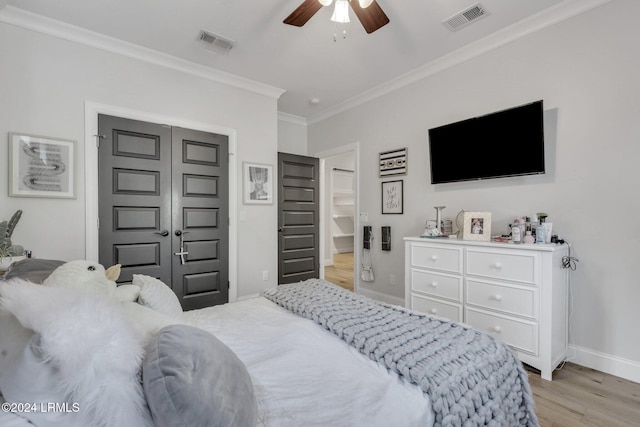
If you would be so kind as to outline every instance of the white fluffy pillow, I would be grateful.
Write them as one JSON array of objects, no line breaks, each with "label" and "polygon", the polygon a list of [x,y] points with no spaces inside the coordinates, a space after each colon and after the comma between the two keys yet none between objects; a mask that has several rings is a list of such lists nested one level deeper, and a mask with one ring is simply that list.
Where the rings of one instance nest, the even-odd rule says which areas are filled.
[{"label": "white fluffy pillow", "polygon": [[[67,425],[106,427],[115,426],[152,426],[139,377],[143,352],[142,339],[130,323],[121,306],[80,290],[36,285],[18,278],[0,284],[0,307],[14,314],[23,326],[32,330],[38,335],[37,354],[25,352],[29,356],[40,354],[44,363],[40,363],[40,368],[50,373],[40,372],[39,376],[55,376],[56,389],[51,391],[53,396],[69,396],[66,402],[78,404],[80,411],[77,419],[65,418]],[[15,385],[9,381],[0,385],[6,400],[11,403],[12,392],[18,398],[25,399],[22,391],[11,388]],[[43,396],[42,384],[31,384],[26,380],[17,380],[21,387],[35,386],[33,393]],[[28,349],[34,350],[33,341]],[[15,400],[25,402],[29,400]]]},{"label": "white fluffy pillow", "polygon": [[145,306],[168,316],[178,319],[183,318],[183,311],[180,303],[177,297],[170,287],[159,280],[153,277],[145,275],[133,274],[132,284],[140,287],[141,289],[138,301],[141,305]]}]

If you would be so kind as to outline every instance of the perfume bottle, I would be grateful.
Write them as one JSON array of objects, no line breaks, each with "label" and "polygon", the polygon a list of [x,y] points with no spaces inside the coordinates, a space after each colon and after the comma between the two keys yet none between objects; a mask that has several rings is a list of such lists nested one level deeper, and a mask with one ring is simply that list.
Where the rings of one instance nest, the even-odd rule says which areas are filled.
[{"label": "perfume bottle", "polygon": [[525,233],[525,237],[523,239],[523,243],[528,244],[533,244],[535,241],[534,237],[532,236],[532,232],[531,230],[527,230]]},{"label": "perfume bottle", "polygon": [[512,227],[512,242],[515,244],[520,244],[521,242],[521,232],[520,228],[518,224],[514,224]]}]

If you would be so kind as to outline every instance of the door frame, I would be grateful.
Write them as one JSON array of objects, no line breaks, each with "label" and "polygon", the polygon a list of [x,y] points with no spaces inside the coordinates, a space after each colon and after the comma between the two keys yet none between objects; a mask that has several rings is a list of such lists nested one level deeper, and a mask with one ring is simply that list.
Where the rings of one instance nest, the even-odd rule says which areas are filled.
[{"label": "door frame", "polygon": [[237,246],[237,195],[238,191],[237,172],[237,133],[235,129],[226,127],[189,121],[147,112],[110,105],[85,101],[85,242],[85,258],[91,260],[98,260],[98,176],[98,150],[96,142],[98,131],[98,115],[102,114],[166,125],[225,135],[229,137],[229,154],[228,158],[229,166],[229,292],[229,302],[236,302],[238,293],[237,284],[238,271]]},{"label": "door frame", "polygon": [[329,225],[325,223],[326,213],[329,208],[326,196],[325,177],[326,159],[338,155],[353,152],[354,156],[354,267],[353,275],[354,281],[354,293],[357,294],[360,283],[359,268],[361,260],[360,240],[361,241],[359,200],[360,176],[360,152],[359,141],[338,147],[310,154],[311,155],[320,159],[320,236],[322,236],[319,243],[320,257],[320,278],[324,279],[325,257],[325,236],[327,228]]}]

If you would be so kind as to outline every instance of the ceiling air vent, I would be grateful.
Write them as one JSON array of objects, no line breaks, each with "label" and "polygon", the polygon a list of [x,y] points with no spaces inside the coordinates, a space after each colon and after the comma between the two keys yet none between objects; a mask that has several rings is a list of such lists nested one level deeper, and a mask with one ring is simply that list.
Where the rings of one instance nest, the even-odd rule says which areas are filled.
[{"label": "ceiling air vent", "polygon": [[443,24],[449,28],[450,30],[455,31],[475,21],[484,16],[489,15],[485,8],[480,5],[480,3],[477,3],[472,6],[457,14],[443,21]]},{"label": "ceiling air vent", "polygon": [[206,49],[220,53],[225,53],[232,49],[234,45],[233,41],[218,34],[205,30],[201,30],[199,37],[199,40],[202,42]]}]

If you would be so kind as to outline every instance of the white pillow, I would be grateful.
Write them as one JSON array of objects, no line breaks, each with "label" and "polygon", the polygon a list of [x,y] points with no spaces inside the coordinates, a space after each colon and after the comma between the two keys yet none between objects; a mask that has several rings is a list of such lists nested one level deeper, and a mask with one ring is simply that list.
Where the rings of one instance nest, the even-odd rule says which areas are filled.
[{"label": "white pillow", "polygon": [[121,285],[116,288],[115,296],[117,300],[123,303],[128,302],[135,302],[139,297],[141,290],[139,286],[133,285]]},{"label": "white pillow", "polygon": [[166,315],[136,302],[123,302],[122,307],[131,321],[131,325],[143,336],[143,345],[146,346],[161,329],[168,325],[181,324],[185,323],[183,319]]},{"label": "white pillow", "polygon": [[181,319],[183,315],[182,307],[176,295],[169,286],[165,284],[161,281],[153,277],[145,275],[133,274],[132,284],[139,286],[141,290],[138,302],[142,305],[150,308],[161,313],[174,318]]}]

